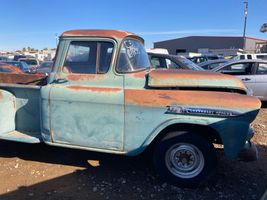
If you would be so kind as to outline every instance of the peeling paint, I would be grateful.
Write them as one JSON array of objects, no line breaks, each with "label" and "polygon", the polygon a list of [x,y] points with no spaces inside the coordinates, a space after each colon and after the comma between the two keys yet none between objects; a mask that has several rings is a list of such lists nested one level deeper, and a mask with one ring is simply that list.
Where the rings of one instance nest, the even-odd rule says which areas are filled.
[{"label": "peeling paint", "polygon": [[32,85],[44,85],[46,75],[34,74],[24,74],[6,73],[0,73],[0,83],[15,84]]},{"label": "peeling paint", "polygon": [[106,93],[114,92],[118,92],[122,90],[123,89],[115,88],[108,88],[94,87],[80,86],[70,85],[72,86],[67,86],[66,88],[79,91],[80,90],[88,91],[97,92],[108,92]]},{"label": "peeling paint", "polygon": [[190,106],[198,105],[212,107],[229,107],[245,109],[260,109],[261,103],[257,98],[239,94],[233,93],[219,92],[199,91],[167,90],[169,91],[163,90],[144,90],[126,89],[125,92],[125,100],[126,104],[130,104],[149,107],[163,107],[174,104],[181,105],[192,105]]},{"label": "peeling paint", "polygon": [[71,30],[63,33],[62,36],[80,36],[97,37],[106,37],[113,38],[122,39],[126,37],[134,37],[138,38],[143,41],[143,39],[135,34],[130,32],[117,30]]},{"label": "peeling paint", "polygon": [[238,88],[243,90],[246,91],[246,89],[244,85],[240,80],[235,77],[232,76],[219,73],[208,72],[204,71],[181,70],[168,69],[166,70],[152,70],[149,74],[149,76],[148,85],[152,87],[217,87],[234,88]]},{"label": "peeling paint", "polygon": [[142,72],[138,72],[131,74],[130,73],[130,77],[132,77],[140,79],[144,79],[146,75],[148,72],[146,71],[140,71]]},{"label": "peeling paint", "polygon": [[107,75],[91,74],[71,74],[67,76],[67,79],[70,81],[89,81],[104,80],[108,78]]}]

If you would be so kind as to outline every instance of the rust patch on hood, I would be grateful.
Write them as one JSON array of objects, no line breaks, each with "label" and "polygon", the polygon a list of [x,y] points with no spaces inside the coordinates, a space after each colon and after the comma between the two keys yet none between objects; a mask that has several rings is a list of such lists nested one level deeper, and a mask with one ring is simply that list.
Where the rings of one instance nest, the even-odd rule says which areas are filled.
[{"label": "rust patch on hood", "polygon": [[0,92],[0,100],[3,99],[3,95],[1,91]]},{"label": "rust patch on hood", "polygon": [[171,105],[183,105],[196,106],[219,107],[226,107],[246,109],[259,109],[261,106],[261,102],[257,98],[249,96],[234,93],[220,92],[198,91],[171,90],[142,90],[127,89],[125,92],[125,100],[126,104],[142,106],[147,107],[165,107]]},{"label": "rust patch on hood", "polygon": [[148,84],[151,87],[202,87],[225,88],[238,88],[246,91],[246,88],[242,82],[237,78],[233,76],[224,74],[205,71],[182,70],[169,69],[165,70],[164,69],[162,70],[153,70],[149,73],[149,77]]},{"label": "rust patch on hood", "polygon": [[123,89],[115,88],[104,88],[98,87],[82,86],[77,86],[73,85],[71,86],[67,86],[66,88],[78,91],[82,90],[85,91],[100,92],[104,92],[108,93],[117,92],[121,91]]}]

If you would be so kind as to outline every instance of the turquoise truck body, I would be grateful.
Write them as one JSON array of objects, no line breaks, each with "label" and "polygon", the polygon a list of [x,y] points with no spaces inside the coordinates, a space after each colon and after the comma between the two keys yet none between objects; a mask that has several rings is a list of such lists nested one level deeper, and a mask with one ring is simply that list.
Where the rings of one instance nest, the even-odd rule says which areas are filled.
[{"label": "turquoise truck body", "polygon": [[[225,153],[229,158],[235,158],[253,134],[249,124],[255,119],[261,105],[259,100],[245,94],[246,90],[242,83],[230,76],[215,73],[166,70],[154,70],[149,68],[130,73],[120,73],[117,69],[119,52],[124,40],[132,39],[142,44],[143,39],[131,33],[119,31],[82,30],[65,32],[61,37],[54,65],[50,77],[41,77],[37,75],[14,75],[8,74],[0,75],[0,139],[31,143],[38,143],[43,142],[50,145],[128,155],[138,155],[159,138],[166,134],[166,130],[184,127],[197,127],[205,137],[213,138],[215,142],[223,144]],[[108,70],[104,73],[87,74],[75,73],[66,73],[63,69],[68,50],[72,41],[98,41],[111,43],[113,47],[112,56]]]}]

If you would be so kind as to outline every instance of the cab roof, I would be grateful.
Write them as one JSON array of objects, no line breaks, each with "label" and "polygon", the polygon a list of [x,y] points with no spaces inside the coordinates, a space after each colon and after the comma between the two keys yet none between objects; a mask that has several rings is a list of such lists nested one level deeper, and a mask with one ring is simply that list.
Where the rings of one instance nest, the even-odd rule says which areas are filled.
[{"label": "cab roof", "polygon": [[82,30],[72,30],[66,31],[61,35],[62,37],[67,36],[81,36],[98,37],[107,37],[111,38],[122,39],[129,36],[137,38],[143,41],[144,41],[143,38],[142,38],[135,34],[130,32],[118,30],[110,30],[92,29],[86,29]]}]

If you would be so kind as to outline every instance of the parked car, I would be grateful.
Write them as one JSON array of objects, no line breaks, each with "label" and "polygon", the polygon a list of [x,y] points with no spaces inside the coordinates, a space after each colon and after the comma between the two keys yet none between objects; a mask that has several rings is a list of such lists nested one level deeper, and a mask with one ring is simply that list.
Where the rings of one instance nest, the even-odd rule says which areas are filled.
[{"label": "parked car", "polygon": [[11,65],[9,65],[5,63],[0,63],[0,72],[11,73],[16,73],[20,74],[24,72],[18,68]]},{"label": "parked car", "polygon": [[209,61],[207,60],[212,60],[221,59],[222,57],[215,55],[203,55],[205,56],[200,56],[188,57],[188,59],[197,64],[201,63],[202,62]]},{"label": "parked car", "polygon": [[42,64],[37,67],[37,73],[47,74],[47,75],[51,72],[52,68],[54,62],[52,61],[44,61]]},{"label": "parked car", "polygon": [[245,83],[245,85],[253,91],[253,95],[266,102],[267,98],[267,61],[261,60],[257,59],[259,60],[245,60],[233,61],[225,64],[216,68],[212,69],[212,71],[216,72],[220,72],[226,74],[234,75],[236,76]]},{"label": "parked car", "polygon": [[17,67],[22,70],[22,71],[26,73],[30,73],[31,71],[31,70],[28,64],[22,61],[6,61],[3,63],[7,63],[9,65],[13,65],[11,66]]},{"label": "parked car", "polygon": [[256,146],[250,141],[254,134],[250,124],[256,117],[261,106],[261,102],[257,98],[246,95],[247,91],[244,85],[240,80],[233,76],[205,71],[165,69],[151,69],[148,56],[143,46],[144,40],[137,35],[125,31],[109,30],[74,30],[65,32],[61,35],[55,63],[47,81],[47,77],[36,74],[0,74],[0,115],[5,117],[0,117],[0,139],[29,143],[44,143],[55,146],[80,149],[131,156],[139,155],[147,149],[151,152],[156,170],[162,178],[174,185],[188,187],[198,186],[202,182],[216,169],[216,152],[213,143],[223,144],[225,155],[230,158],[240,158],[249,161],[257,159]]},{"label": "parked car", "polygon": [[32,58],[20,58],[19,61],[22,61],[26,63],[30,66],[31,72],[32,73],[36,73],[37,69],[37,66],[39,66],[39,62],[38,59]]},{"label": "parked car", "polygon": [[267,53],[260,53],[256,54],[241,54],[234,57],[233,56],[233,60],[240,60],[255,59],[260,59],[267,60]]},{"label": "parked car", "polygon": [[26,58],[26,56],[24,55],[14,55],[14,56],[13,60],[16,61],[17,61],[22,58]]},{"label": "parked car", "polygon": [[167,54],[162,54],[148,53],[152,67],[154,67],[156,69],[162,68],[171,69],[183,69],[198,70],[203,71],[203,69],[191,61],[186,58],[182,56],[173,55]]},{"label": "parked car", "polygon": [[198,64],[198,66],[202,67],[204,70],[210,70],[217,67],[222,65],[223,64],[227,62],[229,62],[229,60],[225,59],[218,59],[214,60],[209,60]]},{"label": "parked car", "polygon": [[6,56],[0,56],[0,62],[7,61],[8,61],[8,57]]}]

